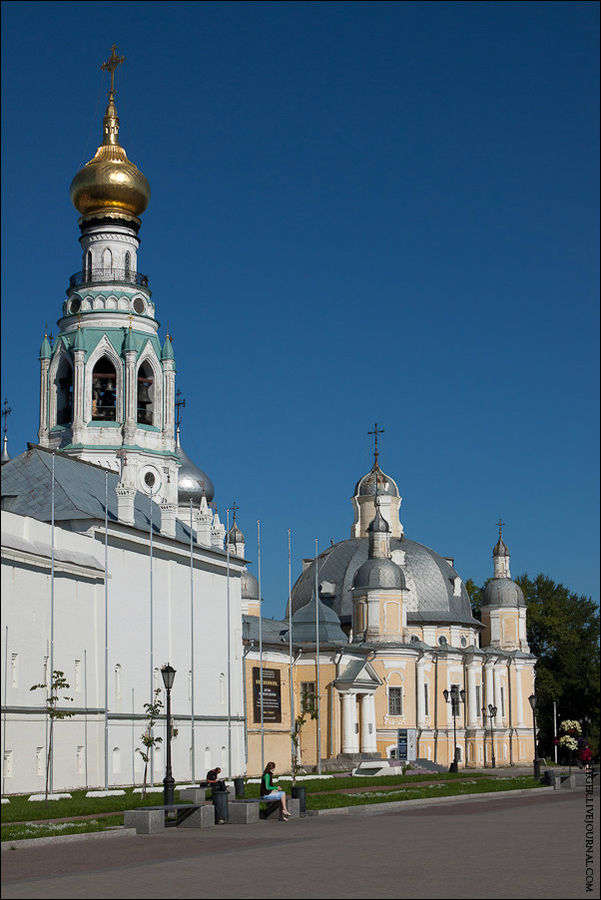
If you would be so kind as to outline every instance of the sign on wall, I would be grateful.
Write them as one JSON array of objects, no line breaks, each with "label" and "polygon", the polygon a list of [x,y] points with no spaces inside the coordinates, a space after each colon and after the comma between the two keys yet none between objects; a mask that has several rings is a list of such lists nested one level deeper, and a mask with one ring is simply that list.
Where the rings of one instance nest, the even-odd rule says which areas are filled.
[{"label": "sign on wall", "polygon": [[416,760],[417,746],[416,733],[416,729],[397,729],[397,759],[409,762]]},{"label": "sign on wall", "polygon": [[[280,670],[263,668],[263,722],[281,723],[281,689]],[[261,672],[260,667],[253,667],[253,704],[254,722],[258,724],[261,720]]]}]

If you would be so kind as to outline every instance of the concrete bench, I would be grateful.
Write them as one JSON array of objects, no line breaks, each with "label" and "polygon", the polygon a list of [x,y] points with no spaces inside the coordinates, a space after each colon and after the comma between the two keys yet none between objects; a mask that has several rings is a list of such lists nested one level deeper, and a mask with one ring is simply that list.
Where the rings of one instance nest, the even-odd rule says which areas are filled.
[{"label": "concrete bench", "polygon": [[[207,804],[172,804],[149,807],[144,807],[124,812],[124,828],[136,828],[137,834],[152,834],[161,832],[167,827],[185,827],[206,828],[215,826],[215,819],[214,806]],[[169,812],[175,812],[175,818],[168,818]]]},{"label": "concrete bench", "polygon": [[[257,821],[261,818],[265,819],[280,811],[280,801],[270,801],[260,798],[249,798],[233,800],[229,804],[229,821],[233,824],[250,824]],[[300,800],[295,798],[288,798],[287,802],[290,818],[300,818]],[[265,804],[267,808],[263,811],[260,807],[261,804]]]}]

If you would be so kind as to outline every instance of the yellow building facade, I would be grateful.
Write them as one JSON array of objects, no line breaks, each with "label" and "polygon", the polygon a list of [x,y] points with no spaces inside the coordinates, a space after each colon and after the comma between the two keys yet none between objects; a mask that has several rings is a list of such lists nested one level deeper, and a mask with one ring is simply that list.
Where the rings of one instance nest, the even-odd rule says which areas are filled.
[{"label": "yellow building facade", "polygon": [[[459,767],[530,765],[534,756],[532,712],[528,699],[534,692],[534,659],[527,643],[525,602],[519,586],[510,578],[508,550],[501,535],[493,550],[493,577],[483,592],[480,622],[473,617],[469,598],[451,557],[442,557],[430,548],[407,539],[400,518],[401,499],[396,483],[379,468],[377,453],[372,469],[357,483],[352,500],[354,516],[350,539],[331,546],[315,560],[307,560],[291,594],[291,608],[281,621],[260,619],[258,585],[247,571],[242,586],[244,619],[247,773],[259,774],[265,762],[273,760],[279,772],[290,772],[295,753],[297,764],[311,771],[320,758],[323,769],[349,767],[369,758],[405,759],[448,768],[455,758]],[[244,551],[240,532],[231,534],[230,546],[233,553]]]}]

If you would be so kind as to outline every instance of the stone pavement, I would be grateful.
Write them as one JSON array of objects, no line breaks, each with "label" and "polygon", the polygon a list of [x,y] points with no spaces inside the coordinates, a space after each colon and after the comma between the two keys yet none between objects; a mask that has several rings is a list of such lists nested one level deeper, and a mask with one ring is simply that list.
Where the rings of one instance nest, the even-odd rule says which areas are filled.
[{"label": "stone pavement", "polygon": [[[575,790],[482,800],[459,798],[456,803],[390,812],[377,815],[311,817],[286,823],[262,821],[252,826],[222,826],[205,832],[170,829],[163,834],[66,844],[5,852],[2,856],[3,898],[203,898],[422,898],[581,898],[599,895],[598,848],[595,853],[593,893],[585,892],[585,854],[584,791]],[[598,789],[595,793],[595,830],[600,829]]]}]

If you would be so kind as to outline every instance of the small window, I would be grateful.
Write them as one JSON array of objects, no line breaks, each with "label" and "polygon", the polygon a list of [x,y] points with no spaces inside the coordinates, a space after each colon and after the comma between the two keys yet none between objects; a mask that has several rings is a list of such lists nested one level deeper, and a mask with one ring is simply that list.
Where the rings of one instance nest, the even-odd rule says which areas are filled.
[{"label": "small window", "polygon": [[86,255],[85,270],[85,281],[92,281],[92,254],[89,250]]},{"label": "small window", "polygon": [[131,256],[129,251],[125,253],[124,262],[124,271],[125,279],[128,280],[130,275],[131,263]]},{"label": "small window", "polygon": [[443,635],[441,635],[438,639],[438,641],[439,645],[444,646],[448,644],[447,638]]},{"label": "small window", "polygon": [[466,647],[467,645],[467,641],[465,636],[462,636],[460,641],[461,645],[461,647]]},{"label": "small window", "polygon": [[300,691],[301,695],[301,711],[310,713],[315,711],[315,701],[316,695],[315,686],[315,682],[301,682],[301,687]]},{"label": "small window", "polygon": [[388,692],[388,714],[392,716],[402,716],[402,687],[389,687]]}]

